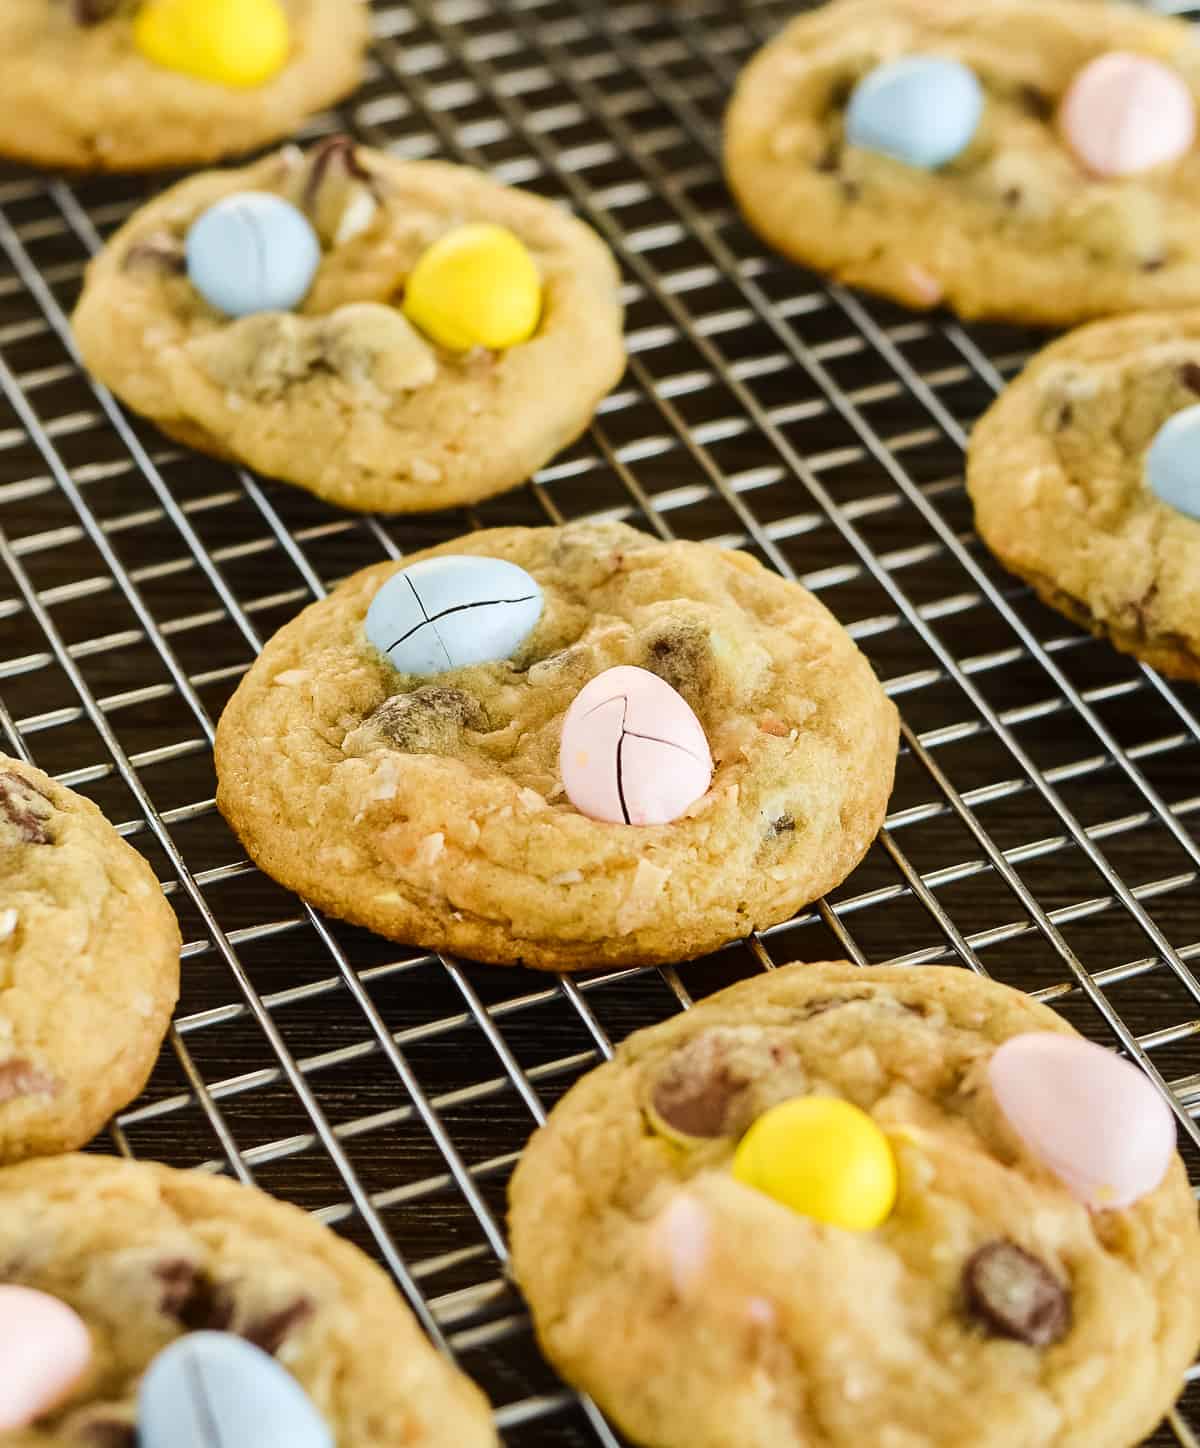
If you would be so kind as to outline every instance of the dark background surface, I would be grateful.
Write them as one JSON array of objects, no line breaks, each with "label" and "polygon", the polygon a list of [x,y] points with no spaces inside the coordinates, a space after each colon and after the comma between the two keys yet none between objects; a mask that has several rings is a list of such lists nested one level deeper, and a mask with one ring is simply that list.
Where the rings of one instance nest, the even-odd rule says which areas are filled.
[{"label": "dark background surface", "polygon": [[[632,367],[589,434],[525,489],[472,510],[395,521],[354,518],[289,489],[178,450],[91,387],[74,365],[64,333],[88,251],[165,178],[59,181],[12,168],[0,174],[0,748],[17,749],[96,800],[154,862],[181,914],[187,947],[178,1029],[146,1093],[97,1148],[232,1171],[319,1213],[398,1270],[412,1298],[490,1393],[512,1446],[602,1442],[534,1349],[524,1308],[504,1278],[500,1226],[510,1166],[535,1120],[614,1040],[768,964],[849,954],[864,961],[966,962],[1050,1000],[1093,1039],[1144,1049],[1189,1121],[1196,1099],[1200,926],[1197,690],[1165,683],[1041,607],[978,546],[963,488],[961,445],[973,420],[1041,339],[1031,333],[921,317],[831,289],[769,254],[737,219],[717,168],[718,122],[733,74],[794,7],[778,4],[424,0],[376,4],[379,39],[363,92],[306,136],[344,129],[405,155],[461,159],[576,206],[613,244],[624,269]],[[214,808],[209,731],[256,646],[323,588],[367,563],[481,526],[556,521],[600,512],[664,534],[734,543],[799,576],[849,626],[903,711],[907,732],[886,837],[835,895],[787,926],[675,971],[620,972],[574,982],[432,959],[324,920],[250,868]],[[1164,1428],[1155,1443],[1191,1442]]]}]

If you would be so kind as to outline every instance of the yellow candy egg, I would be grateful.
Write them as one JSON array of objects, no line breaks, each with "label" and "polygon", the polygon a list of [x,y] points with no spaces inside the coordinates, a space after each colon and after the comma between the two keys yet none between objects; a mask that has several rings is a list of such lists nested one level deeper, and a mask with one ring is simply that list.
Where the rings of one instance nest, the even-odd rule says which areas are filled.
[{"label": "yellow candy egg", "polygon": [[527,341],[538,327],[542,308],[542,287],[539,272],[527,248],[511,230],[491,223],[470,223],[445,234],[421,255],[408,279],[402,308],[409,320],[436,343],[450,350],[463,351],[479,346],[499,351]]},{"label": "yellow candy egg", "polygon": [[163,67],[231,87],[247,88],[261,85],[277,74],[287,62],[291,45],[288,20],[280,0],[147,0],[134,19],[133,38],[138,51],[147,59]]},{"label": "yellow candy egg", "polygon": [[896,1162],[890,1142],[869,1115],[850,1103],[836,1098],[812,1096],[781,1103],[760,1117],[742,1139],[732,1163],[735,1179],[818,1221],[849,1230],[870,1231],[887,1219],[894,1205],[897,1188]]}]

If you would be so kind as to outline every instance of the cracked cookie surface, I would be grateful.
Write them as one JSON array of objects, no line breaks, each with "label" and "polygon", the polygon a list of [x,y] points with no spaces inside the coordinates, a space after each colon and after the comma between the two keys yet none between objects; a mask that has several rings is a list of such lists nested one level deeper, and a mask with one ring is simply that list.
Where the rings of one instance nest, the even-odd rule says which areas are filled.
[{"label": "cracked cookie surface", "polygon": [[[87,7],[76,0],[5,0],[0,7],[0,66],[5,104],[0,121],[0,153],[40,166],[122,171],[207,163],[285,138],[309,115],[337,101],[357,86],[369,32],[368,7],[362,0],[283,0],[291,29],[292,51],[288,63],[276,78],[246,90],[210,83],[150,62],[138,53],[132,40],[133,5]],[[95,12],[94,24],[75,18]]]},{"label": "cracked cookie surface", "polygon": [[1175,677],[1200,680],[1200,523],[1156,497],[1146,480],[1146,454],[1160,428],[1173,415],[1200,402],[1200,309],[1170,314],[1137,316],[1093,324],[1050,344],[1006,389],[973,430],[966,477],[980,535],[1008,569],[1029,581],[1044,601],[1113,644]]},{"label": "cracked cookie surface", "polygon": [[[610,252],[592,231],[555,204],[461,166],[435,161],[403,161],[336,138],[304,156],[292,147],[249,168],[197,175],[140,209],[91,264],[73,326],[87,366],[129,405],[179,441],[295,484],[344,507],[402,513],[462,505],[517,486],[580,434],[625,367],[619,277]],[[399,310],[407,277],[430,244],[464,222],[497,222],[516,234],[531,254],[543,284],[543,315],[533,338],[503,351],[446,351],[416,332]],[[204,302],[184,272],[183,243],[191,223],[220,199],[248,190],[275,192],[303,207],[320,233],[324,251],[315,282],[297,313],[267,312],[231,322]]]},{"label": "cracked cookie surface", "polygon": [[233,1332],[272,1354],[303,1386],[340,1448],[491,1448],[498,1443],[484,1395],[428,1344],[391,1281],[364,1254],[297,1208],[220,1178],[153,1165],[75,1156],[13,1167],[0,1172],[0,1282],[30,1287],[63,1300],[82,1317],[92,1336],[93,1358],[89,1371],[65,1404],[27,1430],[0,1434],[6,1448],[136,1448],[136,1394],[142,1374],[161,1350],[190,1330]]},{"label": "cracked cookie surface", "polygon": [[68,1150],[85,1144],[142,1089],[157,1057],[178,995],[180,938],[177,921],[148,862],[122,839],[93,804],[24,763],[0,755],[0,1162]]},{"label": "cracked cookie surface", "polygon": [[[1081,7],[1076,0],[983,0],[970,6],[947,5],[944,0],[844,0],[793,20],[743,71],[726,121],[726,173],[748,220],[774,247],[807,266],[919,309],[945,303],[962,315],[1065,325],[1112,313],[1200,304],[1200,149],[1177,163],[1113,182],[1091,179],[1069,152],[1056,127],[1057,109],[1075,74],[1105,51],[1133,51],[1174,66],[1200,102],[1200,49],[1191,26],[1125,5]],[[969,149],[943,169],[930,173],[844,143],[845,106],[855,84],[878,63],[916,53],[950,57],[973,68],[987,94],[983,121]]]},{"label": "cracked cookie surface", "polygon": [[[882,821],[893,778],[898,730],[897,713],[850,637],[814,597],[742,553],[690,542],[661,543],[619,523],[474,533],[403,561],[368,567],[282,629],[251,668],[220,720],[216,748],[220,808],[262,869],[324,909],[399,940],[492,962],[568,969],[689,958],[784,918],[842,880],[863,856]],[[633,827],[588,819],[566,800],[559,769],[559,743],[565,711],[588,680],[620,663],[647,668],[682,693],[706,732],[716,767],[709,791],[671,825]],[[362,620],[384,581],[417,559],[449,554],[504,558],[528,570],[546,595],[542,617],[514,658],[421,679],[399,674],[364,640]]]},{"label": "cracked cookie surface", "polygon": [[[589,1392],[635,1441],[673,1448],[1006,1448],[1128,1448],[1148,1433],[1175,1398],[1200,1336],[1200,1232],[1183,1165],[1177,1155],[1159,1187],[1125,1211],[1088,1212],[1016,1139],[990,1091],[984,1066],[999,1043],[1029,1030],[1073,1033],[1060,1016],[1019,993],[957,968],[860,967],[831,963],[788,966],[720,992],[678,1017],[629,1037],[614,1058],[574,1085],[527,1147],[510,1186],[513,1263],[546,1354],[570,1382]],[[841,1097],[869,1113],[891,1139],[899,1167],[899,1197],[891,1216],[873,1232],[854,1232],[821,1225],[735,1180],[729,1168],[740,1132],[772,1105],[809,1092]]]}]

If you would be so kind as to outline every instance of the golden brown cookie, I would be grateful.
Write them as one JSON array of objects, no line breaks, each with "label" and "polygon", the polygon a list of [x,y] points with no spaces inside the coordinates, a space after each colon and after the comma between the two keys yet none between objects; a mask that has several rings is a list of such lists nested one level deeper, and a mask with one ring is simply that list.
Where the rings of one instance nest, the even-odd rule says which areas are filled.
[{"label": "golden brown cookie", "polygon": [[[1121,4],[1081,8],[1075,0],[983,0],[967,6],[938,0],[841,0],[798,17],[757,55],[740,77],[726,122],[725,157],[729,181],[749,222],[772,245],[806,266],[920,309],[944,303],[962,315],[1065,325],[1111,313],[1200,303],[1200,150],[1141,174],[1102,180],[1089,175],[1064,142],[1057,121],[1060,104],[1080,69],[1107,51],[1133,52],[1168,64],[1200,99],[1200,48],[1191,25]],[[973,69],[985,92],[983,119],[968,149],[940,169],[929,172],[845,142],[845,111],[855,85],[880,63],[919,54],[959,60]]]},{"label": "golden brown cookie", "polygon": [[[727,989],[678,1017],[637,1033],[569,1092],[528,1146],[510,1185],[513,1263],[547,1356],[570,1382],[590,1393],[635,1442],[668,1448],[1128,1448],[1141,1441],[1175,1399],[1200,1337],[1200,1230],[1182,1161],[1170,1153],[1170,1117],[1148,1083],[1109,1054],[1081,1043],[1061,1017],[1017,992],[956,968],[857,967],[837,963],[789,966]],[[1100,1058],[1103,1071],[1130,1075],[1167,1128],[1146,1194],[1122,1209],[1091,1210],[1013,1129],[993,1069],[998,1046],[1028,1032]],[[782,1102],[830,1103],[865,1111],[890,1144],[898,1170],[898,1197],[882,1225],[858,1231],[816,1220],[732,1174],[738,1138]],[[1100,1141],[1112,1117],[1087,1125]]]},{"label": "golden brown cookie", "polygon": [[[93,263],[73,322],[87,366],[132,408],[181,441],[217,456],[232,458],[346,507],[394,512],[430,510],[473,502],[518,485],[586,428],[597,405],[624,371],[622,316],[615,263],[600,238],[554,203],[498,183],[470,168],[433,161],[402,161],[336,137],[304,156],[293,147],[250,168],[200,175],[177,186],[136,214]],[[533,338],[503,351],[453,351],[436,346],[414,329],[399,310],[407,277],[429,245],[463,222],[496,222],[514,231],[531,254],[544,284],[544,312]],[[233,321],[214,310],[193,287],[184,268],[184,241],[191,224],[214,203],[247,190],[275,192],[304,208],[321,237],[323,251],[315,282],[298,312],[264,312]]]},{"label": "golden brown cookie", "polygon": [[969,450],[967,480],[979,534],[1007,567],[1031,583],[1043,600],[1114,645],[1175,677],[1200,680],[1200,522],[1157,497],[1146,480],[1147,452],[1161,428],[1173,415],[1200,402],[1200,310],[1137,316],[1093,324],[1050,344],[1009,386],[975,427]]},{"label": "golden brown cookie", "polygon": [[0,754],[0,1162],[70,1150],[86,1143],[143,1088],[158,1055],[178,995],[180,936],[177,920],[146,860],[122,840],[95,805],[23,763]]},{"label": "golden brown cookie", "polygon": [[91,1368],[65,1403],[29,1429],[0,1434],[10,1448],[135,1448],[139,1380],[156,1355],[189,1331],[233,1332],[270,1354],[300,1382],[341,1448],[493,1448],[498,1442],[484,1395],[426,1342],[392,1283],[365,1255],[297,1208],[219,1178],[152,1165],[78,1155],[0,1171],[0,1283],[29,1287],[65,1302],[82,1317],[92,1336]]},{"label": "golden brown cookie", "polygon": [[208,163],[287,137],[308,116],[334,103],[357,87],[369,33],[369,10],[364,0],[283,0],[290,24],[292,51],[285,68],[263,84],[246,88],[217,84],[154,63],[140,55],[131,38],[136,4],[98,0],[4,0],[0,8],[0,81],[4,102],[0,125],[0,153],[41,166],[123,171]]},{"label": "golden brown cookie", "polygon": [[[783,919],[842,880],[862,857],[881,824],[894,777],[898,714],[853,642],[815,597],[739,552],[691,542],[661,543],[620,524],[587,524],[477,532],[406,560],[368,567],[279,631],[247,674],[220,720],[216,745],[220,808],[261,869],[328,911],[398,940],[496,962],[560,969],[687,959]],[[585,817],[566,797],[558,761],[564,714],[588,680],[615,665],[639,665],[676,688],[701,722],[716,766],[709,790],[672,824],[633,826]],[[418,560],[454,555],[503,559],[526,569],[545,594],[541,618],[514,657],[421,678],[398,673],[364,636],[366,610],[387,580]]]}]

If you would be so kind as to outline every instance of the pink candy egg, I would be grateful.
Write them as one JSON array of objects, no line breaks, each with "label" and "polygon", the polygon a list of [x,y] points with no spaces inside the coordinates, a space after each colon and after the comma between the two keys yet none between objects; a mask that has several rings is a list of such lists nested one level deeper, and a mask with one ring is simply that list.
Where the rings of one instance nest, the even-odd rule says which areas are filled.
[{"label": "pink candy egg", "polygon": [[1154,1190],[1163,1179],[1175,1148],[1175,1123],[1168,1105],[1141,1070],[1111,1052],[1077,1037],[1039,1031],[1010,1038],[993,1054],[987,1071],[998,1106],[1031,1153],[1062,1180],[1071,1192],[1092,1209],[1125,1208]]},{"label": "pink candy egg", "polygon": [[1082,165],[1099,178],[1133,175],[1179,159],[1192,147],[1196,130],[1196,109],[1191,90],[1177,71],[1158,61],[1133,53],[1113,52],[1092,61],[1077,74],[1063,102],[1059,121],[1066,141]]},{"label": "pink candy egg", "polygon": [[78,1382],[90,1364],[92,1349],[87,1327],[70,1307],[56,1298],[25,1287],[0,1285],[0,1433],[24,1428],[57,1406]]},{"label": "pink candy egg", "polygon": [[658,676],[634,666],[613,667],[590,681],[577,696],[564,719],[560,750],[560,766],[567,795],[580,812],[597,820],[638,825],[661,824],[674,820],[709,789],[713,767],[708,743],[700,723],[684,699]]}]

